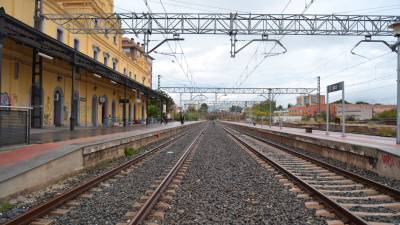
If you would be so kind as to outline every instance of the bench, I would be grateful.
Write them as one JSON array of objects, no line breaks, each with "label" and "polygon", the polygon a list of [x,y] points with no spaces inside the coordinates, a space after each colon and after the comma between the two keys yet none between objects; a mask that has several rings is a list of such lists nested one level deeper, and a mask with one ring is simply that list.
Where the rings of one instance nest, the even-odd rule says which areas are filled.
[{"label": "bench", "polygon": [[312,133],[313,127],[309,126],[305,126],[304,129],[305,127],[305,132],[308,133]]}]

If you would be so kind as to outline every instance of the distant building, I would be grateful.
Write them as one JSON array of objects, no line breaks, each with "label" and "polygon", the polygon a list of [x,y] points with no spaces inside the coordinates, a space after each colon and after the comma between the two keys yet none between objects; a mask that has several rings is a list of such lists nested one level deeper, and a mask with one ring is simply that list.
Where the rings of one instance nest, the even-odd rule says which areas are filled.
[{"label": "distant building", "polygon": [[[298,106],[293,106],[288,108],[289,114],[291,116],[306,116],[313,117],[317,115],[318,109],[318,108],[316,104],[312,105]],[[330,104],[329,108],[331,117],[336,115],[336,110],[335,105],[331,104]],[[322,104],[321,102],[321,105],[320,112],[325,112],[326,110],[326,104]]]},{"label": "distant building", "polygon": [[[296,105],[298,106],[302,106],[318,104],[318,95],[304,95],[296,97]],[[325,104],[325,97],[324,95],[320,95],[320,104]]]},{"label": "distant building", "polygon": [[281,122],[279,121],[286,122],[300,122],[302,118],[302,116],[293,116],[289,115],[289,111],[287,110],[283,110],[279,111],[274,111],[274,116],[272,118],[273,122],[276,123]]}]

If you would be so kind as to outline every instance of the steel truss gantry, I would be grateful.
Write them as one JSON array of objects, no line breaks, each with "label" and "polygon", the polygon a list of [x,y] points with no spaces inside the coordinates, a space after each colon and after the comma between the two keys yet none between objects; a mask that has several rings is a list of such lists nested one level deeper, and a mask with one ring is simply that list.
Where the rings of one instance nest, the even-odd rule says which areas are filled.
[{"label": "steel truss gantry", "polygon": [[398,16],[364,15],[338,15],[334,14],[330,15],[312,14],[262,14],[240,13],[133,13],[117,13],[100,15],[94,14],[45,14],[45,18],[53,21],[74,33],[113,33],[136,34],[195,34],[248,35],[341,35],[364,36],[394,36],[388,27],[398,19]]},{"label": "steel truss gantry", "polygon": [[[138,13],[118,13],[101,15],[91,14],[70,14],[66,15],[58,14],[46,14],[44,18],[51,20],[73,33],[83,34],[92,33],[105,33],[143,34],[146,57],[149,50],[150,34],[172,34],[176,36],[180,34],[194,34],[227,35],[231,36],[231,56],[234,57],[242,49],[255,41],[273,41],[277,45],[283,46],[283,50],[278,53],[272,53],[272,57],[286,52],[286,48],[277,39],[270,39],[268,35],[311,35],[340,36],[365,36],[368,43],[375,36],[397,36],[397,42],[393,45],[386,43],[392,50],[397,52],[398,61],[397,98],[397,128],[396,143],[400,145],[400,21],[400,16],[370,15],[341,15],[331,14],[327,15],[317,14],[263,14],[241,13]],[[249,40],[247,44],[236,50],[237,35],[258,36]]]},{"label": "steel truss gantry", "polygon": [[166,92],[171,93],[178,93],[207,94],[238,94],[259,95],[268,94],[279,95],[296,94],[294,95],[309,94],[317,90],[317,88],[233,88],[211,87],[160,87],[160,89]]},{"label": "steel truss gantry", "polygon": [[[389,26],[400,18],[396,16],[366,15],[346,15],[296,14],[262,14],[240,13],[133,13],[117,13],[100,15],[94,14],[47,14],[43,16],[47,19],[50,20],[74,33],[79,34],[96,33],[100,34],[119,33],[127,34],[144,35],[145,54],[149,54],[149,50],[150,35],[155,34],[172,35],[187,34],[230,35],[231,43],[231,57],[235,57],[237,53],[255,41],[269,42],[273,42],[281,47],[282,51],[269,55],[273,56],[285,53],[287,50],[279,40],[275,39],[270,39],[268,35],[329,35],[366,36],[370,37],[375,36],[393,36]],[[260,37],[251,39],[237,49],[237,35],[255,35]],[[157,47],[163,43],[162,41]]]},{"label": "steel truss gantry", "polygon": [[208,105],[220,105],[231,107],[229,106],[234,106],[247,107],[252,106],[252,105],[261,103],[263,101],[209,101],[191,100],[183,100],[183,103],[186,105],[193,105],[202,104],[204,103]]}]

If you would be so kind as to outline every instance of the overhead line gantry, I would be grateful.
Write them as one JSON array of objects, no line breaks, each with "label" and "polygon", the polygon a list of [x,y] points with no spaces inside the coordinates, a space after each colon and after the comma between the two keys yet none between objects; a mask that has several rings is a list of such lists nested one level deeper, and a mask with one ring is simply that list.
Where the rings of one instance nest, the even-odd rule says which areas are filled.
[{"label": "overhead line gantry", "polygon": [[[238,52],[255,41],[264,42],[273,42],[281,47],[282,51],[271,55],[278,55],[288,51],[279,40],[270,38],[271,35],[295,35],[348,36],[364,36],[365,40],[360,42],[381,42],[388,46],[397,53],[398,59],[397,100],[397,131],[396,142],[400,145],[400,46],[400,15],[347,15],[325,14],[263,14],[241,13],[117,13],[100,15],[90,14],[46,14],[44,18],[51,20],[73,33],[118,33],[143,35],[146,56],[149,52],[150,35],[161,34],[172,34],[178,42],[180,34],[230,35],[231,44],[231,56],[235,57]],[[252,39],[237,49],[237,35],[246,36],[258,36]],[[397,36],[397,41],[393,44],[388,43],[384,40],[374,40],[373,37],[384,37],[387,36]]]}]

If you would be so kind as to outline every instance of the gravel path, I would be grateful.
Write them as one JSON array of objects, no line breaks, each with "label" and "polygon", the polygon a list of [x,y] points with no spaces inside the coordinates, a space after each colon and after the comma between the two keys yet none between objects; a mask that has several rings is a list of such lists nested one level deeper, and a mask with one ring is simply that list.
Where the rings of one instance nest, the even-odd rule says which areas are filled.
[{"label": "gravel path", "polygon": [[116,179],[114,182],[106,182],[109,184],[102,187],[100,192],[94,192],[92,198],[81,201],[81,205],[72,209],[69,213],[56,218],[56,225],[77,224],[87,224],[94,225],[115,224],[119,222],[123,222],[124,215],[131,209],[133,205],[145,192],[160,175],[165,175],[165,171],[168,166],[172,166],[174,162],[178,159],[181,154],[199,132],[199,128],[184,138],[179,140],[165,150],[157,154],[151,159],[145,162],[131,173],[124,177]]},{"label": "gravel path", "polygon": [[[101,163],[93,167],[84,170],[77,174],[62,180],[41,190],[30,193],[22,194],[15,198],[9,201],[12,205],[12,209],[6,212],[0,213],[0,224],[23,213],[29,209],[35,206],[45,202],[59,194],[74,187],[99,175],[127,161],[136,156],[135,154],[134,156],[124,157]],[[153,148],[159,145],[164,142],[171,138],[164,138],[149,144],[138,149],[138,155]]]},{"label": "gravel path", "polygon": [[313,210],[306,209],[302,200],[296,198],[294,194],[285,188],[269,173],[227,136],[225,132],[220,125],[211,125],[202,140],[199,147],[173,200],[171,209],[166,214],[164,224],[278,224],[326,224],[321,218],[315,216]]}]

